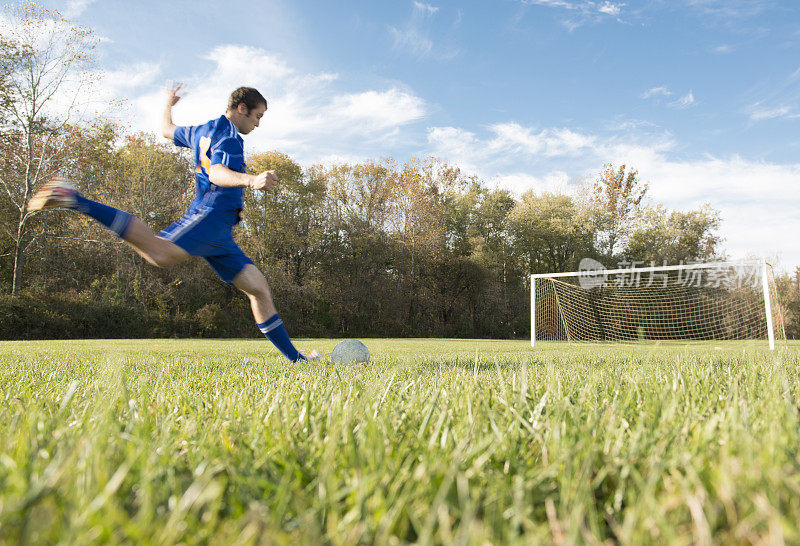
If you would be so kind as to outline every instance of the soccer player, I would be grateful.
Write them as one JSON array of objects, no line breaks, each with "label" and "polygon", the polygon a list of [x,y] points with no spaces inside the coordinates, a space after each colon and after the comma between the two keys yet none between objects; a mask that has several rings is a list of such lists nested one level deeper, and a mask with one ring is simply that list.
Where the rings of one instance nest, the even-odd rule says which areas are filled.
[{"label": "soccer player", "polygon": [[159,267],[166,267],[185,261],[191,256],[202,256],[223,281],[236,287],[248,296],[256,323],[263,334],[291,361],[319,359],[319,353],[313,349],[308,355],[301,354],[294,346],[275,308],[269,287],[264,276],[233,240],[233,228],[239,221],[239,213],[243,205],[243,189],[247,187],[257,191],[271,190],[277,182],[276,171],[266,171],[256,175],[246,173],[242,135],[248,134],[258,126],[267,109],[267,101],[255,88],[239,87],[230,96],[225,114],[202,125],[194,126],[176,126],[172,120],[172,108],[180,99],[180,85],[168,87],[162,123],[162,136],[172,139],[176,146],[191,148],[196,168],[196,196],[183,217],[157,235],[143,222],[130,214],[88,199],[79,193],[69,181],[58,177],[45,184],[28,203],[28,210],[63,208],[74,209],[91,217],[119,236],[150,263]]}]

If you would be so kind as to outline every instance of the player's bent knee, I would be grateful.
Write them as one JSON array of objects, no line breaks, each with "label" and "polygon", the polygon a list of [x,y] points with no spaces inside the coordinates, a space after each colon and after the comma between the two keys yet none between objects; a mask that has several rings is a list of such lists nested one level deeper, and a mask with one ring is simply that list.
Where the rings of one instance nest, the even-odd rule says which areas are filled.
[{"label": "player's bent knee", "polygon": [[265,282],[263,283],[254,282],[246,285],[238,286],[246,295],[252,298],[262,299],[270,297],[270,292],[268,287]]},{"label": "player's bent knee", "polygon": [[160,268],[167,268],[172,266],[176,264],[177,262],[174,257],[167,255],[159,255],[154,258],[153,264]]},{"label": "player's bent knee", "polygon": [[268,285],[264,276],[254,265],[249,264],[233,279],[233,284],[251,298],[270,298],[271,296]]}]

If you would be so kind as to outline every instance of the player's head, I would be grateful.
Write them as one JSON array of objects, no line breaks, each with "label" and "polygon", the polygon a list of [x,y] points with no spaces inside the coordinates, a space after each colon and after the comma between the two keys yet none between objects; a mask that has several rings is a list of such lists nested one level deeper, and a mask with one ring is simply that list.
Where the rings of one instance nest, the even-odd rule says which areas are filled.
[{"label": "player's head", "polygon": [[259,126],[260,120],[267,109],[267,101],[259,91],[250,87],[240,87],[231,93],[226,114],[241,134],[247,134],[255,128]]}]

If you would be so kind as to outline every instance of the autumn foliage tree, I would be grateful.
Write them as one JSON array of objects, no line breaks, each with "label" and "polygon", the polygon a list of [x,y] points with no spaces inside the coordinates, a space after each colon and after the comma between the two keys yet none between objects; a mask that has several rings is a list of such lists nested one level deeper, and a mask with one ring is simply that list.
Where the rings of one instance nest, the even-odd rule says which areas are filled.
[{"label": "autumn foliage tree", "polygon": [[576,270],[581,259],[594,255],[590,213],[584,205],[568,195],[548,193],[537,194],[531,190],[525,193],[510,214],[510,226],[515,254],[524,265],[526,274]]},{"label": "autumn foliage tree", "polygon": [[597,247],[600,253],[609,261],[621,250],[635,227],[635,219],[641,208],[649,186],[639,178],[637,170],[623,165],[616,167],[610,163],[605,165],[601,173],[591,184],[588,194],[588,202],[593,214],[594,226]]},{"label": "autumn foliage tree", "polygon": [[668,210],[662,204],[643,209],[635,228],[631,230],[626,249],[626,254],[629,259],[647,264],[656,263],[657,265],[687,263],[695,261],[710,261],[717,257],[720,251],[720,239],[718,232],[721,221],[719,213],[707,205],[695,210],[688,211]]}]

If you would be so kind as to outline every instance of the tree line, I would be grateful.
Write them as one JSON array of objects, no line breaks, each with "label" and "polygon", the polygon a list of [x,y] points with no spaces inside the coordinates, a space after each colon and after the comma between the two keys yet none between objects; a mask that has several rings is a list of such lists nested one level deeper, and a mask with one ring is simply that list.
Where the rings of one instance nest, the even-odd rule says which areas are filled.
[{"label": "tree line", "polygon": [[[277,170],[280,183],[273,192],[247,193],[236,240],[268,278],[283,319],[296,336],[386,336],[523,338],[529,336],[529,273],[576,270],[581,259],[590,257],[612,266],[622,260],[661,264],[723,258],[719,213],[707,205],[690,211],[671,210],[647,199],[647,185],[631,166],[608,164],[573,193],[528,191],[520,196],[487,185],[484,181],[434,157],[398,163],[390,159],[304,167],[278,151],[257,151],[248,155],[249,171]],[[114,123],[78,115],[82,92],[74,74],[83,74],[91,49],[91,31],[80,26],[69,35],[59,27],[59,15],[26,3],[14,13],[28,24],[27,32],[0,39],[0,292],[0,338],[204,336],[258,336],[243,296],[220,281],[199,259],[165,271],[149,266],[122,243],[82,215],[66,211],[31,214],[24,205],[38,187],[54,173],[72,178],[87,196],[135,214],[158,230],[179,218],[194,195],[193,166],[187,154],[151,133],[132,134]],[[789,336],[800,336],[800,269],[796,276],[778,278]],[[58,111],[49,104],[61,91],[69,95]],[[51,39],[26,40],[31,32]]]}]

